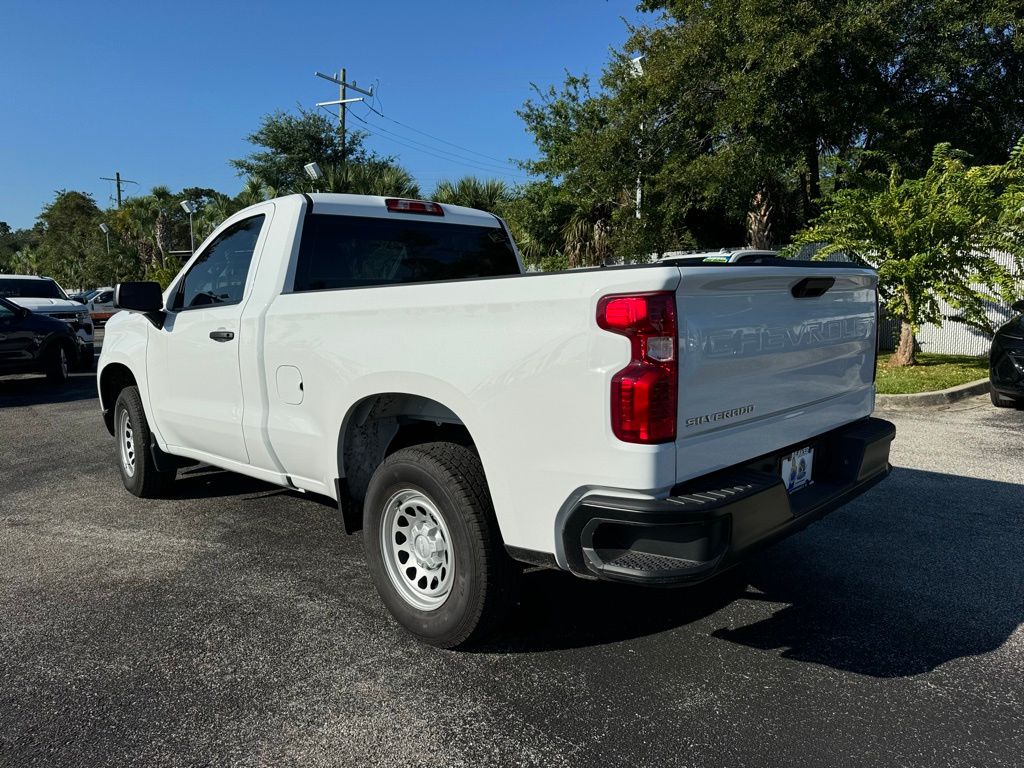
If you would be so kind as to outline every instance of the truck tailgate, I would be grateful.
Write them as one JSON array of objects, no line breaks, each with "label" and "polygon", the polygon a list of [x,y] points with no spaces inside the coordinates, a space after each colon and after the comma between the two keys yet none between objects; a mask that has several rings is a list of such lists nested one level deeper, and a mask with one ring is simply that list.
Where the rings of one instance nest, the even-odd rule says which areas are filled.
[{"label": "truck tailgate", "polygon": [[868,269],[734,266],[682,268],[677,300],[680,353],[677,446],[677,482],[802,442],[872,412],[876,335],[876,275]]}]

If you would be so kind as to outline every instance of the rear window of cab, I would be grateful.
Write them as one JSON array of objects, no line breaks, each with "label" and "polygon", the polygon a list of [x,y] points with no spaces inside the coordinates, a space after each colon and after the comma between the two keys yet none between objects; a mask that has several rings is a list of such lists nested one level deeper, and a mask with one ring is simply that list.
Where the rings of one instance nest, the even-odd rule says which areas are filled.
[{"label": "rear window of cab", "polygon": [[512,245],[504,228],[399,219],[320,214],[312,214],[304,220],[293,290],[297,292],[514,275],[520,274],[519,264]]}]

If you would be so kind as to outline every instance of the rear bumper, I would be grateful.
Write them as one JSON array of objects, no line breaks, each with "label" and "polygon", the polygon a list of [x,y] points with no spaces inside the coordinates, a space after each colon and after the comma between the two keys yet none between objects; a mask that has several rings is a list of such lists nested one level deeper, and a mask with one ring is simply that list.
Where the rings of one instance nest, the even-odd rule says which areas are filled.
[{"label": "rear bumper", "polygon": [[[874,486],[890,473],[889,450],[895,434],[895,425],[881,419],[867,418],[763,457],[677,486],[666,500],[642,500],[592,496],[582,499],[569,515],[562,531],[563,548],[571,570],[579,575],[618,581],[660,585],[692,584],[715,575],[757,549],[797,531]],[[789,494],[780,476],[781,458],[804,446],[814,447],[813,484]]]}]

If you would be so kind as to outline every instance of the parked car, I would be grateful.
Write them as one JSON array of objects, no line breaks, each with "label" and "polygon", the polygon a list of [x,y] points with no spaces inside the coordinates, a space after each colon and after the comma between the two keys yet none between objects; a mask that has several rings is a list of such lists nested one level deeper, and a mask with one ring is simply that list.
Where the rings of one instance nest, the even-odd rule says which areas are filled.
[{"label": "parked car", "polygon": [[990,352],[990,394],[992,403],[997,407],[1007,407],[1024,408],[1024,299],[1012,304],[1012,310],[1018,314],[998,329],[993,339]]},{"label": "parked car", "polygon": [[739,249],[737,250],[705,251],[689,253],[670,253],[659,259],[658,263],[666,265],[684,266],[726,264],[730,263],[755,264],[774,264],[780,257],[778,251],[749,249]]},{"label": "parked car", "polygon": [[337,501],[346,531],[362,529],[369,573],[388,609],[411,634],[447,648],[474,641],[498,625],[513,603],[521,563],[557,568],[585,577],[654,585],[683,585],[709,578],[764,544],[797,530],[870,488],[887,476],[894,425],[873,417],[877,273],[850,265],[787,261],[784,266],[730,264],[692,268],[661,264],[526,275],[504,222],[490,213],[431,202],[348,195],[290,195],[253,206],[226,219],[163,293],[157,283],[122,283],[115,293],[121,312],[109,321],[100,359],[99,394],[106,427],[115,438],[119,471],[125,488],[141,498],[167,494],[181,463],[200,461]]},{"label": "parked car", "polygon": [[44,373],[52,383],[63,383],[69,378],[71,367],[86,355],[85,344],[67,323],[43,314],[38,314],[16,304],[8,299],[0,298],[0,375],[37,372]]},{"label": "parked car", "polygon": [[114,289],[109,287],[98,289],[86,302],[89,309],[91,318],[95,324],[104,323],[118,311],[114,305]]},{"label": "parked car", "polygon": [[80,351],[73,364],[82,369],[91,370],[95,358],[94,345],[94,324],[90,316],[88,308],[77,302],[71,300],[53,278],[22,275],[0,274],[0,296],[8,299],[19,306],[29,309],[35,314],[43,315],[66,322],[81,340]]}]

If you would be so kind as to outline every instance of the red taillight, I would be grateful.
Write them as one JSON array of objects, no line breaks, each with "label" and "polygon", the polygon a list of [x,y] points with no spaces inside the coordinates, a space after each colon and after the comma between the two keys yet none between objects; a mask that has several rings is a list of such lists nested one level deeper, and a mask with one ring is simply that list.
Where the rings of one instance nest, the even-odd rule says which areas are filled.
[{"label": "red taillight", "polygon": [[613,432],[619,439],[628,442],[649,444],[674,441],[676,435],[678,366],[677,359],[678,339],[674,292],[653,292],[633,295],[612,295],[601,298],[598,304],[597,321],[600,328],[628,337],[631,344],[631,359],[629,365],[614,375],[611,384],[611,420]]},{"label": "red taillight", "polygon": [[388,211],[399,213],[417,214],[437,216],[444,216],[444,212],[441,206],[434,202],[405,199],[396,199],[390,198],[385,200],[385,204]]}]

